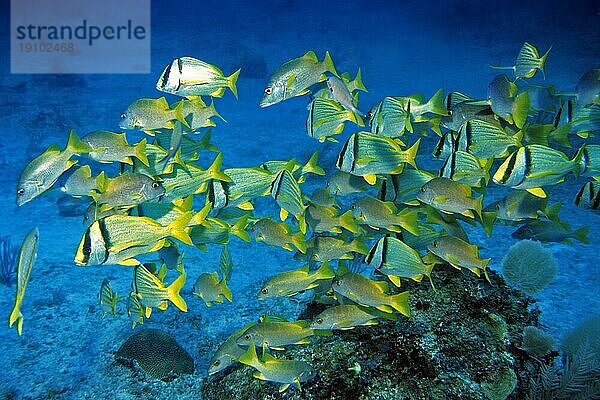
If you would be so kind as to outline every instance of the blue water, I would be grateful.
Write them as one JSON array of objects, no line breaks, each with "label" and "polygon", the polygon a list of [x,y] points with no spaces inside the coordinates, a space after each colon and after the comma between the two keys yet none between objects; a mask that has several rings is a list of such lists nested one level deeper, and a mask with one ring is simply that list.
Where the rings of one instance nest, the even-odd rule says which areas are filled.
[{"label": "blue water", "polygon": [[[407,95],[418,92],[429,96],[439,89],[463,91],[477,98],[485,98],[488,82],[498,73],[489,64],[510,65],[525,40],[544,51],[553,45],[546,69],[546,80],[562,91],[573,91],[578,78],[591,67],[600,67],[600,8],[595,1],[564,2],[483,2],[474,0],[434,2],[329,1],[325,3],[305,1],[237,2],[153,2],[152,7],[152,73],[139,75],[17,75],[9,74],[8,3],[3,0],[0,51],[0,181],[5,195],[0,197],[0,235],[10,235],[17,244],[34,225],[40,229],[40,248],[22,308],[25,319],[22,338],[6,326],[0,329],[0,359],[5,367],[0,377],[0,391],[11,388],[26,398],[45,398],[54,391],[66,398],[133,398],[136,380],[124,368],[112,366],[112,354],[132,331],[122,303],[119,317],[101,319],[96,295],[103,278],[108,277],[117,293],[128,293],[132,272],[124,266],[76,268],[72,260],[83,229],[79,218],[59,217],[55,203],[58,193],[48,193],[17,209],[14,202],[16,182],[23,167],[52,142],[64,146],[70,128],[82,135],[97,128],[118,131],[119,114],[136,98],[161,96],[153,87],[164,67],[175,57],[190,55],[220,66],[227,75],[241,66],[238,101],[229,93],[215,103],[219,112],[228,120],[213,130],[213,142],[222,150],[224,167],[253,167],[267,160],[306,159],[314,150],[321,150],[321,164],[330,170],[341,144],[320,144],[305,134],[306,98],[297,98],[263,109],[257,107],[268,76],[283,62],[313,49],[320,57],[329,49],[338,70],[354,74],[359,65],[369,92],[359,95],[363,111],[386,95]],[[188,388],[178,398],[197,398],[211,353],[226,336],[269,309],[293,318],[303,305],[282,300],[259,304],[255,297],[261,282],[275,273],[301,266],[286,250],[233,240],[229,248],[236,267],[231,280],[234,302],[208,307],[189,294],[195,276],[217,269],[219,246],[212,246],[207,254],[186,249],[186,268],[191,278],[185,288],[191,311],[184,315],[173,308],[153,316],[145,325],[173,333],[196,360],[197,374],[161,388],[159,398],[174,398],[184,384]],[[561,217],[575,226],[590,225],[591,245],[548,244],[560,267],[556,281],[538,296],[542,325],[556,338],[600,310],[598,258],[599,215],[572,206],[572,199],[583,181],[569,181],[553,190],[554,200],[565,202]],[[481,248],[482,258],[492,257],[491,267],[497,269],[505,252],[514,242],[510,228],[498,227],[491,239],[478,232],[471,237]],[[14,287],[0,286],[0,315],[9,315],[13,303]],[[144,135],[131,134],[130,143]],[[341,137],[345,139],[352,131],[348,128]]]}]

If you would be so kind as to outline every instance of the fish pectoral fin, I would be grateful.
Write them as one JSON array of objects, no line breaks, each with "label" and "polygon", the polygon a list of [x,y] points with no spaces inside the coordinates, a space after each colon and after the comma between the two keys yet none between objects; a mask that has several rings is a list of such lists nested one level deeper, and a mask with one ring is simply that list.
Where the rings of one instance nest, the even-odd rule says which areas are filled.
[{"label": "fish pectoral fin", "polygon": [[445,195],[441,195],[433,198],[434,201],[437,202],[444,202],[448,200],[449,198],[449,196]]},{"label": "fish pectoral fin", "polygon": [[243,210],[245,211],[249,211],[254,209],[254,208],[251,202],[249,201],[242,203],[237,206],[238,208]]},{"label": "fish pectoral fin", "polygon": [[286,81],[285,86],[286,89],[288,89],[292,87],[292,86],[296,81],[296,74],[291,74]]},{"label": "fish pectoral fin", "polygon": [[526,189],[526,191],[537,197],[542,198],[546,198],[547,196],[545,192],[542,188],[529,188],[531,189]]},{"label": "fish pectoral fin", "polygon": [[391,275],[388,275],[388,279],[390,279],[390,280],[396,287],[400,287],[401,286],[400,277]]},{"label": "fish pectoral fin", "polygon": [[475,217],[474,213],[470,210],[466,210],[461,214],[463,215],[470,218],[475,218]]},{"label": "fish pectoral fin", "polygon": [[375,308],[381,311],[388,313],[393,313],[394,311],[394,310],[391,306],[385,305],[378,305],[380,306],[376,306]]},{"label": "fish pectoral fin", "polygon": [[375,158],[371,157],[363,157],[359,158],[354,162],[358,165],[362,165],[367,164],[371,162],[375,161]]},{"label": "fish pectoral fin", "polygon": [[287,243],[283,245],[282,248],[287,250],[289,251],[293,251],[293,248],[291,244]]},{"label": "fish pectoral fin", "polygon": [[368,184],[372,186],[376,184],[377,178],[376,174],[367,174],[363,176],[363,177]]},{"label": "fish pectoral fin", "polygon": [[258,371],[254,371],[253,376],[254,378],[266,381],[268,380],[265,375]]},{"label": "fish pectoral fin", "polygon": [[282,208],[280,210],[280,219],[281,221],[285,221],[287,218],[289,214],[289,213],[286,209]]},{"label": "fish pectoral fin", "polygon": [[166,299],[165,301],[161,302],[158,306],[157,308],[161,310],[162,311],[166,310],[168,306]]},{"label": "fish pectoral fin", "polygon": [[289,388],[290,384],[284,384],[279,387],[279,393],[281,393],[285,391]]}]

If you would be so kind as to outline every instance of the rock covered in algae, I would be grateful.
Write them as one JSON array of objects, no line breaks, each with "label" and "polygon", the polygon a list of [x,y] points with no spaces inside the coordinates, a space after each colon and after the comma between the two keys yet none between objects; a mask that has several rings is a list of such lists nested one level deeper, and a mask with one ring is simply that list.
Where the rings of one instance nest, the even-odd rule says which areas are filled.
[{"label": "rock covered in algae", "polygon": [[[290,346],[283,352],[274,352],[275,357],[307,361],[317,372],[316,378],[302,384],[302,393],[295,389],[278,394],[278,385],[253,379],[252,368],[241,365],[206,378],[202,391],[204,400],[271,399],[383,400],[388,399],[514,399],[524,398],[525,385],[532,372],[525,369],[523,359],[530,356],[517,348],[521,345],[524,326],[538,325],[538,312],[527,311],[532,300],[506,285],[500,276],[491,271],[491,284],[468,273],[463,273],[448,267],[440,267],[435,276],[436,293],[426,284],[407,283],[403,288],[411,291],[410,297],[412,314],[410,318],[402,318],[396,323],[386,321],[374,326],[359,327],[352,330],[334,332],[332,337],[314,338],[310,345]],[[323,305],[311,303],[300,319],[310,319],[323,310]]]},{"label": "rock covered in algae", "polygon": [[183,374],[192,374],[194,371],[194,360],[176,341],[170,334],[156,329],[144,329],[130,336],[125,343],[120,347],[114,356],[119,360],[136,361],[140,368],[150,377],[163,380],[172,376],[172,374],[178,375]]}]

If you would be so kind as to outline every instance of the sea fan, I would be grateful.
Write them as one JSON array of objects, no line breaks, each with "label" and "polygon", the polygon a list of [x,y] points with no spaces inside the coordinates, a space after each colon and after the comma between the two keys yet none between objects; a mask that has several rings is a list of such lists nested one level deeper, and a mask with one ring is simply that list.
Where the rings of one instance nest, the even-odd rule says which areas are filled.
[{"label": "sea fan", "polygon": [[11,245],[10,238],[9,236],[0,236],[0,283],[9,286],[15,281],[16,277],[16,267],[18,251],[18,247]]},{"label": "sea fan", "polygon": [[542,245],[538,242],[529,240],[523,240],[510,247],[502,262],[502,273],[507,282],[512,286],[520,290],[529,295],[533,295],[538,293],[554,280],[557,272],[557,267],[554,258],[550,252],[544,249]]},{"label": "sea fan", "polygon": [[542,357],[548,354],[552,349],[554,345],[554,340],[552,336],[537,328],[533,326],[528,326],[524,328],[523,337],[523,348],[530,354],[536,357]]}]

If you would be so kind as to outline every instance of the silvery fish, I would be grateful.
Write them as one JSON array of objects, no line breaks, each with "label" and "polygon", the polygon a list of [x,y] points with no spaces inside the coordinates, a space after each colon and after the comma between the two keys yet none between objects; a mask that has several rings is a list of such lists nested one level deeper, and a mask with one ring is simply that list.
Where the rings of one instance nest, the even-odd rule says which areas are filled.
[{"label": "silvery fish", "polygon": [[396,311],[406,316],[410,316],[410,311],[408,301],[408,291],[393,295],[389,294],[389,285],[383,281],[374,281],[360,274],[349,272],[345,272],[344,274],[335,278],[332,285],[333,289],[337,294],[345,297],[361,305],[377,308],[379,310],[388,313]]},{"label": "silvery fish", "polygon": [[103,174],[96,179],[97,191],[91,192],[91,196],[98,205],[106,205],[112,207],[135,205],[148,201],[155,200],[164,194],[165,190],[160,182],[146,175],[137,173],[125,173],[114,178],[106,178]]},{"label": "silvery fish", "polygon": [[363,192],[368,190],[368,185],[363,178],[341,171],[335,171],[330,177],[327,182],[327,186],[330,190],[332,195],[337,196],[346,196],[355,193]]},{"label": "silvery fish", "polygon": [[493,175],[493,181],[500,185],[509,186],[515,189],[521,189],[526,190],[539,197],[545,197],[546,195],[541,186],[553,185],[563,181],[568,174],[572,172],[577,176],[580,172],[583,153],[583,146],[577,153],[574,158],[570,160],[563,152],[545,146],[537,145],[529,145],[521,147],[504,161]]},{"label": "silvery fish", "polygon": [[343,330],[352,329],[358,326],[362,326],[377,325],[377,317],[376,313],[368,308],[352,304],[346,305],[339,305],[328,308],[316,316],[314,318],[310,325],[311,328],[317,330]]},{"label": "silvery fish", "polygon": [[323,61],[319,62],[316,55],[313,51],[309,51],[304,55],[286,62],[279,67],[275,73],[271,76],[263,94],[260,104],[261,107],[266,107],[296,96],[304,95],[309,92],[309,87],[326,79],[325,72],[329,72],[337,76],[337,73],[328,50]]},{"label": "silvery fish", "polygon": [[199,98],[193,98],[191,99],[187,99],[181,100],[183,104],[182,109],[182,114],[187,121],[189,121],[190,128],[193,132],[199,129],[199,128],[216,126],[216,123],[211,119],[214,117],[218,117],[225,122],[225,120],[216,110],[212,99],[210,105],[206,106],[204,102]]},{"label": "silvery fish", "polygon": [[230,89],[237,99],[237,93],[236,82],[240,72],[240,68],[229,76],[225,76],[221,70],[213,65],[192,57],[181,57],[172,61],[164,70],[156,84],[156,89],[163,92],[185,97],[196,96],[201,96],[222,97],[226,87]]},{"label": "silvery fish", "polygon": [[402,233],[402,229],[418,235],[418,226],[417,228],[418,219],[417,212],[408,208],[404,208],[399,211],[393,202],[385,202],[371,196],[365,196],[356,201],[352,206],[353,215],[359,223],[366,224],[376,229],[385,229],[394,232]]},{"label": "silvery fish", "polygon": [[498,75],[493,79],[488,88],[488,96],[491,107],[494,113],[510,123],[514,123],[518,128],[522,128],[526,122],[530,107],[530,101],[528,92],[523,92],[519,94],[517,85],[510,81],[506,75]]},{"label": "silvery fish", "polygon": [[98,189],[96,182],[96,178],[91,177],[91,168],[87,165],[77,168],[69,177],[61,187],[61,191],[75,197],[89,196],[92,191],[97,191]]},{"label": "silvery fish", "polygon": [[575,204],[579,207],[599,211],[600,209],[600,182],[596,180],[586,183],[579,191],[575,198]]},{"label": "silvery fish", "polygon": [[145,317],[146,313],[145,308],[141,305],[138,297],[135,292],[131,291],[128,297],[127,304],[127,313],[132,323],[132,329],[135,328],[136,324],[143,324]]},{"label": "silvery fish", "polygon": [[231,302],[232,300],[232,295],[231,291],[227,286],[227,282],[224,278],[220,280],[217,272],[209,273],[205,272],[205,273],[200,274],[193,286],[193,294],[201,298],[205,303],[207,307],[216,302],[222,303],[224,298]]},{"label": "silvery fish", "polygon": [[535,220],[527,223],[513,232],[511,236],[518,239],[529,239],[544,242],[554,242],[571,243],[571,238],[575,239],[583,243],[589,244],[588,233],[590,227],[586,226],[572,231],[568,224],[556,221],[542,220]]},{"label": "silvery fish", "polygon": [[416,196],[421,187],[436,176],[432,173],[422,169],[414,170],[405,169],[401,174],[386,176],[382,181],[380,189],[378,194],[378,198],[383,201],[390,201],[398,204],[405,203],[403,204],[417,205],[419,204]]},{"label": "silvery fish", "polygon": [[365,244],[363,238],[357,238],[348,243],[339,237],[327,236],[316,236],[307,241],[307,249],[306,254],[310,260],[320,262],[326,262],[331,260],[350,259],[354,259],[355,257],[354,253],[363,254],[368,254],[368,248]]},{"label": "silvery fish", "polygon": [[306,243],[303,232],[299,232],[292,234],[290,226],[284,222],[277,222],[270,218],[262,218],[254,223],[252,229],[255,234],[256,240],[272,246],[281,247],[289,251],[293,251],[292,244],[301,252],[306,253]]},{"label": "silvery fish", "polygon": [[279,383],[281,383],[279,390],[280,393],[286,391],[293,383],[301,391],[300,383],[310,380],[317,374],[311,365],[303,361],[277,359],[267,353],[263,354],[262,359],[259,359],[254,344],[251,344],[247,351],[239,358],[239,362],[250,366],[256,369],[253,375],[257,379]]},{"label": "silvery fish", "polygon": [[420,282],[424,276],[427,276],[431,283],[431,273],[434,265],[424,263],[418,252],[399,239],[387,236],[378,240],[365,259],[365,262],[385,275],[398,287],[400,286],[400,278],[408,278]]},{"label": "silvery fish", "polygon": [[182,115],[182,104],[179,102],[175,109],[171,109],[165,98],[143,98],[136,100],[128,106],[126,110],[121,114],[120,119],[119,127],[123,129],[134,129],[141,130],[149,134],[153,134],[160,129],[173,129],[173,120],[177,120],[189,128],[189,125]]},{"label": "silvery fish", "polygon": [[79,244],[75,258],[75,263],[80,266],[89,265],[114,264],[139,264],[135,261],[129,262],[135,256],[160,249],[164,244],[164,238],[173,237],[191,246],[192,242],[185,228],[193,215],[192,211],[184,214],[166,227],[147,217],[143,217],[123,215],[112,215],[96,221],[86,230]]},{"label": "silvery fish", "polygon": [[269,279],[261,289],[258,295],[258,299],[262,299],[285,296],[292,296],[298,293],[315,288],[319,285],[319,281],[334,278],[335,274],[328,262],[324,262],[317,271],[310,273],[308,265],[298,269],[277,274]]},{"label": "silvery fish", "polygon": [[212,179],[218,179],[227,182],[231,181],[231,178],[221,171],[222,159],[222,153],[218,153],[210,166],[206,170],[192,163],[187,163],[185,168],[177,166],[172,172],[160,176],[162,185],[165,190],[162,201],[171,201],[191,195],[201,193],[207,190],[208,186],[208,182]]},{"label": "silvery fish", "polygon": [[[207,244],[212,243],[224,245],[228,243],[231,233],[244,241],[249,242],[250,237],[246,230],[248,223],[248,215],[244,212],[243,216],[237,216],[225,219],[208,217],[203,224],[191,227],[190,235],[194,245],[203,251],[207,251]],[[223,214],[219,213],[220,217]]]},{"label": "silvery fish", "polygon": [[577,96],[577,103],[581,106],[592,104],[600,104],[600,68],[596,68],[588,71],[581,77],[576,87]]},{"label": "silvery fish", "polygon": [[494,159],[481,159],[470,153],[462,151],[456,151],[445,162],[440,172],[440,176],[445,177],[472,187],[477,187],[486,186],[490,179],[490,169],[493,163]]},{"label": "silvery fish", "polygon": [[108,313],[112,316],[116,316],[116,305],[118,301],[121,297],[118,297],[116,293],[113,290],[108,279],[104,278],[102,282],[99,294],[99,302],[103,312],[102,317],[103,319]]},{"label": "silvery fish", "polygon": [[121,162],[132,165],[133,164],[132,157],[135,157],[145,165],[150,166],[146,154],[146,137],[134,145],[130,146],[127,141],[125,135],[103,130],[97,130],[84,135],[81,139],[82,142],[88,145],[92,150],[86,155],[94,160],[102,163]]},{"label": "silvery fish", "polygon": [[294,344],[305,344],[310,343],[309,337],[314,335],[313,330],[308,327],[307,321],[297,321],[293,322],[281,321],[267,321],[252,326],[245,331],[237,340],[237,344],[247,346],[252,343],[257,346],[264,346],[273,349],[283,349],[283,346]]},{"label": "silvery fish", "polygon": [[280,218],[282,221],[286,219],[289,214],[293,215],[299,222],[300,229],[304,234],[306,231],[306,224],[304,218],[304,212],[307,207],[303,204],[302,195],[298,183],[293,176],[292,173],[285,169],[283,169],[276,177],[272,184],[271,191],[271,195],[280,208]]},{"label": "silvery fish", "polygon": [[527,42],[525,42],[517,55],[514,66],[509,67],[493,66],[491,68],[500,69],[506,69],[513,70],[516,79],[529,78],[533,77],[539,69],[544,74],[545,63],[551,49],[551,48],[542,56],[540,57],[538,49],[534,46]]},{"label": "silvery fish", "polygon": [[537,219],[545,209],[548,201],[547,198],[541,198],[523,190],[514,190],[498,202],[493,203],[486,207],[486,210],[495,211],[497,214],[497,218],[506,221],[519,221],[529,219]]},{"label": "silvery fish", "polygon": [[143,264],[134,266],[134,276],[133,285],[135,293],[139,299],[140,304],[146,308],[146,317],[148,317],[152,308],[158,308],[162,310],[166,309],[167,305],[167,300],[174,304],[180,311],[187,312],[187,305],[181,296],[180,291],[184,286],[186,277],[185,273],[180,274],[176,280],[170,285],[167,288],[160,279],[149,271]]},{"label": "silvery fish", "polygon": [[469,100],[460,102],[453,105],[449,106],[448,111],[449,115],[441,117],[441,125],[450,130],[457,131],[462,127],[464,123],[473,119],[479,119],[487,121],[491,118],[492,120],[494,114],[487,101],[473,101]]},{"label": "silvery fish", "polygon": [[353,96],[346,83],[336,76],[328,76],[326,80],[329,89],[334,99],[338,102],[347,110],[349,110],[357,116],[363,117],[365,114],[358,110],[355,105],[355,101]]},{"label": "silvery fish", "polygon": [[333,233],[341,233],[343,228],[353,233],[358,233],[360,229],[350,210],[340,215],[337,209],[332,206],[324,206],[313,203],[311,203],[306,210],[305,215],[306,222],[311,228],[313,232],[318,233],[330,232]]},{"label": "silvery fish", "polygon": [[213,355],[209,363],[208,374],[212,375],[223,370],[237,362],[238,360],[247,350],[237,344],[237,338],[243,334],[247,329],[257,323],[251,322],[239,330],[230,335],[218,348]]},{"label": "silvery fish", "polygon": [[520,147],[523,133],[522,131],[512,134],[507,133],[498,123],[491,123],[477,119],[472,119],[464,124],[459,131],[456,149],[468,152],[479,158],[485,159],[505,157],[509,153],[509,149],[516,147]]},{"label": "silvery fish", "polygon": [[61,151],[57,145],[51,145],[41,154],[35,158],[25,167],[20,176],[16,192],[16,205],[20,206],[30,201],[50,188],[58,179],[63,173],[77,163],[71,157],[76,154],[88,152],[92,149],[80,140],[77,136],[74,131],[70,131],[69,138],[65,149]]},{"label": "silvery fish", "polygon": [[325,140],[336,141],[333,136],[341,133],[344,129],[344,125],[345,121],[350,121],[361,126],[364,125],[361,120],[357,120],[356,115],[353,111],[346,109],[337,101],[324,98],[315,98],[308,106],[309,112],[306,123],[307,134],[323,143]]},{"label": "silvery fish", "polygon": [[26,287],[34,264],[37,256],[39,233],[38,229],[34,228],[26,235],[21,245],[17,258],[16,270],[17,272],[17,280],[15,300],[14,306],[9,317],[9,327],[12,327],[16,323],[17,332],[19,336],[22,334],[23,316],[21,312],[21,305],[25,292]]},{"label": "silvery fish", "polygon": [[490,259],[479,259],[478,247],[453,236],[444,236],[435,240],[432,244],[428,246],[428,250],[432,253],[456,268],[461,270],[461,267],[467,268],[479,277],[482,271],[489,282],[487,267]]},{"label": "silvery fish", "polygon": [[400,144],[394,139],[366,132],[358,132],[350,136],[339,154],[336,165],[341,171],[350,173],[354,175],[361,176],[370,184],[374,186],[378,174],[399,174],[404,168],[405,162],[417,169],[415,161],[420,142],[418,139],[408,150],[403,150]]},{"label": "silvery fish", "polygon": [[417,194],[417,199],[441,211],[449,213],[458,213],[471,218],[475,217],[474,211],[481,219],[483,196],[476,198],[471,197],[471,188],[467,185],[456,182],[448,178],[443,177],[439,177],[431,180],[424,185]]}]

